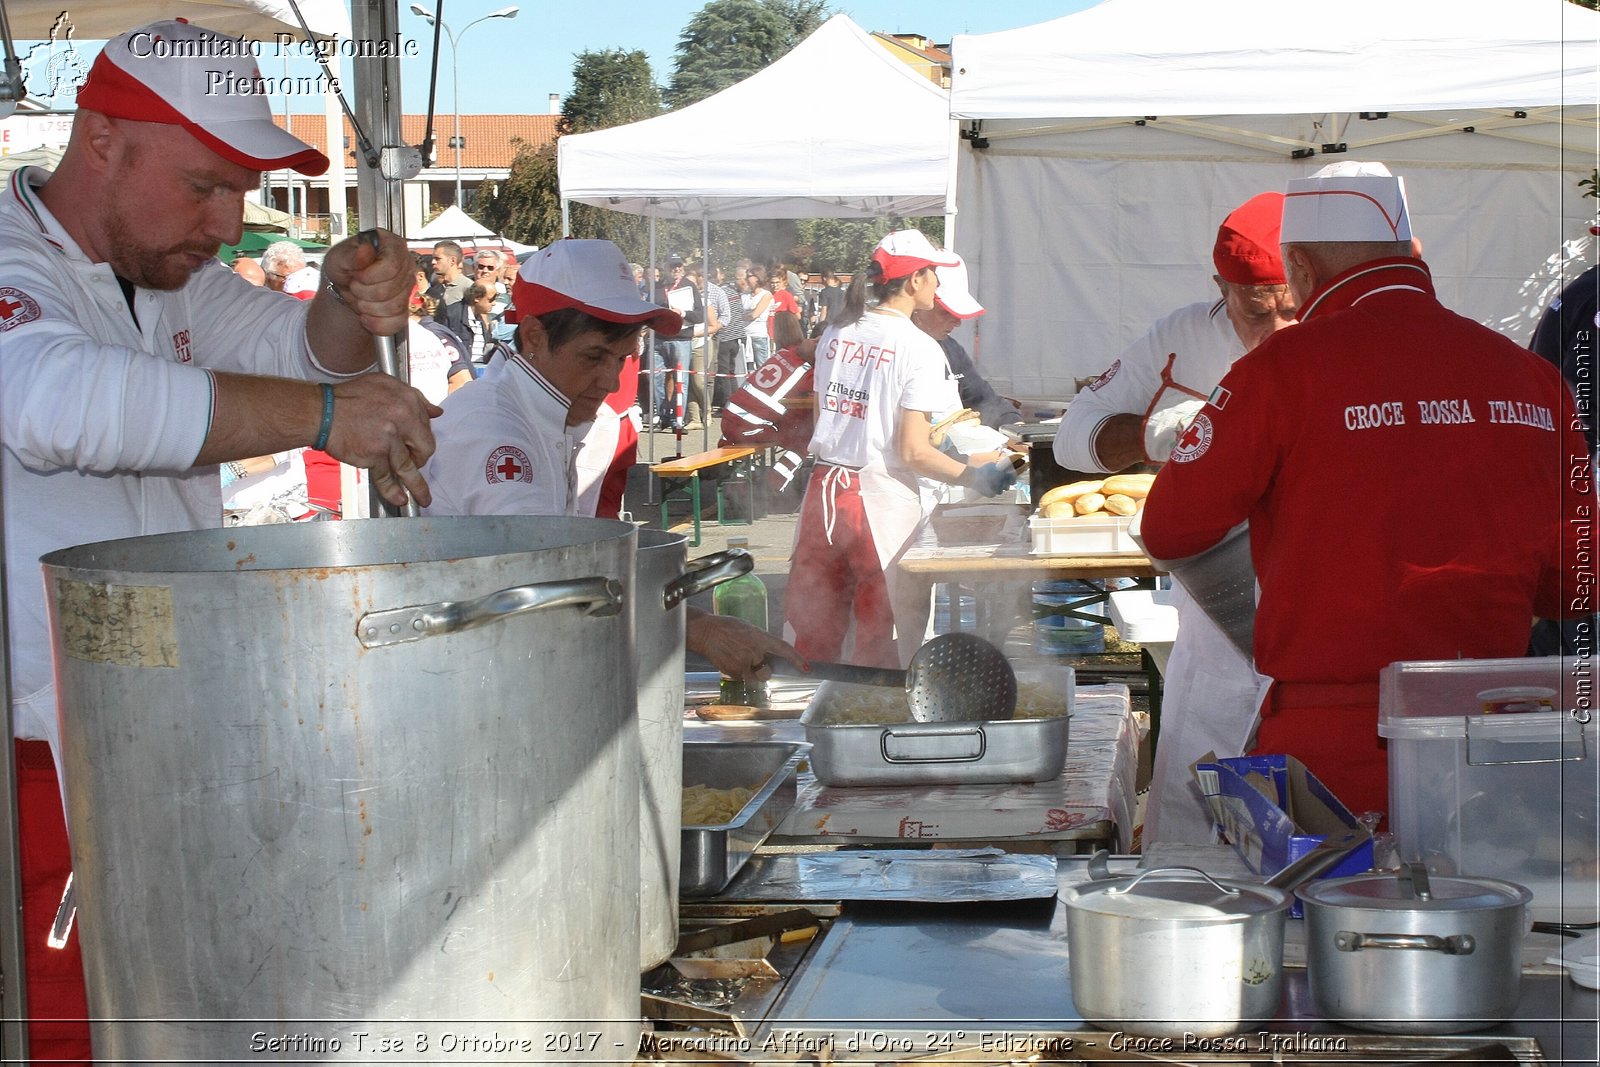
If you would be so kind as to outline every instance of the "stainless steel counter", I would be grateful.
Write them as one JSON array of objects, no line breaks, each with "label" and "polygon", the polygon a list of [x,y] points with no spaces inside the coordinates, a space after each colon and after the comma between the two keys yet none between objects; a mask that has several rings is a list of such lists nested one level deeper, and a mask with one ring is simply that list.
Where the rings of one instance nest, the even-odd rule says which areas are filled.
[{"label": "stainless steel counter", "polygon": [[[1077,1013],[1071,1000],[1065,914],[1058,900],[1010,904],[848,907],[785,990],[757,1038],[794,1034],[812,1042],[826,1040],[836,1059],[848,1060],[858,1053],[892,1053],[908,1059],[969,1045],[1009,1053],[1036,1051],[1048,1037],[1070,1037],[1081,1051],[1107,1049],[1112,1035],[1092,1029]],[[1521,1003],[1512,1022],[1479,1033],[1441,1038],[1386,1038],[1323,1022],[1312,1009],[1304,969],[1290,968],[1281,1013],[1261,1034],[1247,1034],[1252,1060],[1281,1061],[1287,1051],[1302,1060],[1316,1059],[1313,1053],[1332,1054],[1334,1059],[1413,1060],[1445,1055],[1489,1041],[1536,1039],[1547,1062],[1596,1064],[1600,994],[1577,986],[1563,975],[1525,975]],[[1061,859],[1065,878],[1074,878],[1075,859]]]}]

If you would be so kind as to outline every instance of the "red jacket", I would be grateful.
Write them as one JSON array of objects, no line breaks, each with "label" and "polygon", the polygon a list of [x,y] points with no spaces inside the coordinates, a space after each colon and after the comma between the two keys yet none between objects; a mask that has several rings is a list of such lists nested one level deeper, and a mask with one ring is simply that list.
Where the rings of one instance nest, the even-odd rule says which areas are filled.
[{"label": "red jacket", "polygon": [[1256,666],[1279,682],[1374,683],[1381,668],[1396,660],[1522,656],[1532,616],[1560,617],[1592,610],[1594,497],[1586,441],[1575,430],[1570,392],[1551,366],[1497,333],[1447,310],[1437,301],[1426,265],[1414,259],[1384,259],[1353,268],[1311,296],[1295,324],[1236,361],[1183,437],[1152,488],[1141,520],[1145,544],[1156,558],[1175,560],[1197,554],[1247,518],[1260,593],[1255,628]]},{"label": "red jacket", "polygon": [[777,351],[746,377],[744,384],[728,398],[721,417],[722,445],[774,445],[803,454],[808,448],[815,417],[814,406],[795,406],[794,400],[813,394],[813,366],[794,346]]}]

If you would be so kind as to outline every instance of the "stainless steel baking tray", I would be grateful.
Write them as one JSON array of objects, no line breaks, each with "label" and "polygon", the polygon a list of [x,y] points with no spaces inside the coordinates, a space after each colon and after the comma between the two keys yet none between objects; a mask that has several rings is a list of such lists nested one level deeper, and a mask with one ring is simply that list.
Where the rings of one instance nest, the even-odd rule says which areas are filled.
[{"label": "stainless steel baking tray", "polygon": [[951,903],[1052,898],[1059,892],[1057,864],[1053,856],[1011,854],[993,847],[978,849],[880,849],[774,853],[755,856],[724,891],[721,900],[846,901]]},{"label": "stainless steel baking tray", "polygon": [[683,746],[683,786],[705,785],[718,789],[745,787],[756,791],[730,822],[713,826],[682,826],[679,895],[685,898],[711,897],[723,889],[754,852],[793,809],[796,798],[796,775],[810,745],[801,742],[685,742]]},{"label": "stainless steel baking tray", "polygon": [[1025,701],[1031,695],[1059,701],[1069,714],[964,723],[920,723],[907,720],[893,723],[841,721],[864,703],[888,702],[896,690],[825,681],[800,719],[812,748],[809,759],[818,781],[834,786],[973,784],[1047,781],[1059,775],[1066,757],[1074,685],[1071,667],[1019,668],[1016,676]]}]

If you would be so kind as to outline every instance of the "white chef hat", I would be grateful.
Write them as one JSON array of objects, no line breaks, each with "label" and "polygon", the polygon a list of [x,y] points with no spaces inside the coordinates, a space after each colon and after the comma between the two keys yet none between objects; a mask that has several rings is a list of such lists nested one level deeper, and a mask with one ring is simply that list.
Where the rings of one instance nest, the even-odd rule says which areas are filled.
[{"label": "white chef hat", "polygon": [[1349,161],[1328,165],[1309,177],[1289,180],[1286,190],[1280,238],[1282,244],[1313,242],[1383,242],[1412,240],[1412,232],[1403,178],[1392,175],[1383,163]]}]

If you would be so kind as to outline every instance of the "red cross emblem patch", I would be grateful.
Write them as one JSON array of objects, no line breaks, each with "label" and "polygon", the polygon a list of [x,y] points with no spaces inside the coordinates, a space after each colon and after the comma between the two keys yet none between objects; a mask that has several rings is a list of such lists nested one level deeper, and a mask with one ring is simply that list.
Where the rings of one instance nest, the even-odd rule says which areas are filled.
[{"label": "red cross emblem patch", "polygon": [[1098,391],[1112,381],[1120,369],[1120,359],[1118,359],[1087,387],[1089,391]]},{"label": "red cross emblem patch", "polygon": [[763,390],[769,391],[778,385],[782,379],[783,373],[782,368],[775,362],[766,362],[758,369],[753,379],[755,385]]},{"label": "red cross emblem patch", "polygon": [[0,287],[0,333],[41,318],[41,310],[37,301],[20,290],[10,287]]},{"label": "red cross emblem patch", "polygon": [[531,483],[533,479],[532,467],[527,454],[520,448],[510,445],[502,445],[491,451],[485,466],[485,476],[490,485],[511,482],[522,482]]},{"label": "red cross emblem patch", "polygon": [[1206,413],[1202,411],[1179,436],[1170,458],[1174,462],[1189,462],[1200,458],[1208,450],[1213,438],[1214,427]]}]

